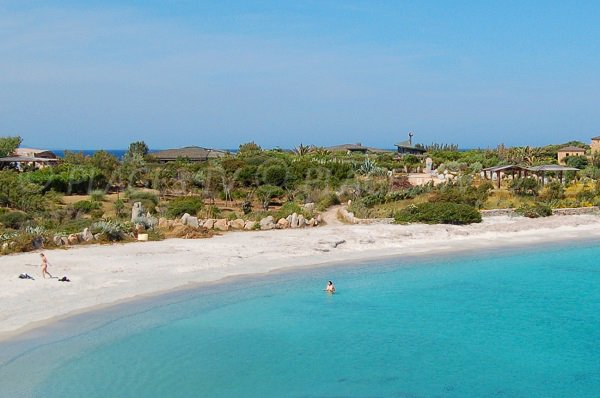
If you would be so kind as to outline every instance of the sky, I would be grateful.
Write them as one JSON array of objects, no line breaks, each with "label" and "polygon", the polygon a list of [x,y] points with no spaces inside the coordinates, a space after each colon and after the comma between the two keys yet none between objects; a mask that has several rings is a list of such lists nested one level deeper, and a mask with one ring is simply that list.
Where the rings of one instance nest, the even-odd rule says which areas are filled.
[{"label": "sky", "polygon": [[254,141],[264,147],[293,148],[301,143],[322,146],[351,143],[390,148],[413,131],[415,143],[452,143],[464,148],[551,144],[600,136],[598,105],[600,79],[600,1],[426,1],[347,0],[93,1],[0,1],[0,136],[21,135],[24,146],[58,149],[119,149],[138,139],[157,149],[195,145],[219,148],[237,148],[240,143]]}]

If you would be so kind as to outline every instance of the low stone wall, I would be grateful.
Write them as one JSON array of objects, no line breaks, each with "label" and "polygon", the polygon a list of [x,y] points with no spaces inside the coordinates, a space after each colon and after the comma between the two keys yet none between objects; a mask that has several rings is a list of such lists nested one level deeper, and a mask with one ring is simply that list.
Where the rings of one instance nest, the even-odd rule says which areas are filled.
[{"label": "low stone wall", "polygon": [[481,210],[480,212],[483,218],[484,217],[507,216],[517,216],[517,213],[516,213],[514,208],[511,208],[507,209],[501,209],[485,210]]},{"label": "low stone wall", "polygon": [[[566,208],[552,209],[553,215],[573,215],[594,214],[600,212],[600,208],[597,206],[591,206],[593,207],[570,208]],[[508,209],[501,209],[485,210],[481,210],[482,217],[507,216],[519,216],[516,212],[514,208]]]},{"label": "low stone wall", "polygon": [[590,207],[572,208],[567,208],[553,209],[553,215],[574,215],[593,214],[598,213],[600,209],[598,206],[594,206]]}]

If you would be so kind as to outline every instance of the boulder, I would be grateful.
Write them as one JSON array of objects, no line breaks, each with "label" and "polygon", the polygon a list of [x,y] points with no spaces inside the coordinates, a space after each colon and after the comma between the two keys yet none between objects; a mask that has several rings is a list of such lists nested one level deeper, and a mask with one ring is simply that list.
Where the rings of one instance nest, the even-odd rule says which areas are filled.
[{"label": "boulder", "polygon": [[82,240],[86,242],[90,242],[90,241],[94,240],[94,239],[93,235],[89,229],[90,228],[85,228],[82,233],[81,236]]},{"label": "boulder", "polygon": [[62,237],[60,235],[56,235],[53,237],[53,241],[56,246],[62,246],[63,244]]},{"label": "boulder", "polygon": [[289,225],[291,225],[292,221],[292,216],[290,213],[286,219]]},{"label": "boulder", "polygon": [[274,228],[275,227],[274,220],[272,216],[268,216],[260,220],[260,226],[261,230],[270,230]]},{"label": "boulder", "polygon": [[293,213],[291,217],[291,221],[290,224],[291,228],[297,228],[298,226],[298,215],[297,213]]},{"label": "boulder", "polygon": [[189,213],[185,213],[181,218],[181,221],[183,225],[187,225],[188,219],[190,216],[190,214]]},{"label": "boulder", "polygon": [[230,222],[230,225],[232,229],[239,230],[244,229],[245,223],[243,219],[235,219]]},{"label": "boulder", "polygon": [[161,228],[168,228],[170,227],[169,222],[171,220],[165,219],[167,218],[160,217],[158,221],[158,227]]},{"label": "boulder", "polygon": [[321,214],[318,214],[315,219],[317,225],[321,223],[322,222],[322,218]]},{"label": "boulder", "polygon": [[67,237],[68,243],[70,245],[74,245],[79,243],[79,238],[78,234],[72,234]]},{"label": "boulder", "polygon": [[69,243],[68,237],[64,236],[62,238],[61,236],[62,245],[68,245]]},{"label": "boulder", "polygon": [[255,227],[257,222],[249,220],[245,222],[244,227],[245,230],[253,230]]},{"label": "boulder", "polygon": [[224,231],[228,231],[229,229],[229,225],[226,219],[220,219],[216,220],[213,227],[215,228],[213,229]]},{"label": "boulder", "polygon": [[192,216],[188,216],[185,224],[193,228],[197,228],[196,229],[200,227],[199,222],[197,217]]},{"label": "boulder", "polygon": [[94,240],[100,240],[102,236],[102,234],[100,233],[98,233],[94,235]]},{"label": "boulder", "polygon": [[8,251],[9,247],[9,243],[7,242],[6,242],[2,244],[1,251],[4,252]]},{"label": "boulder", "polygon": [[203,227],[209,229],[213,229],[215,221],[214,219],[207,219],[205,223],[204,222]]},{"label": "boulder", "polygon": [[287,219],[283,218],[282,218],[278,220],[277,225],[278,227],[282,229],[289,228],[290,224]]},{"label": "boulder", "polygon": [[313,218],[311,218],[311,219],[307,221],[307,226],[312,227],[316,225],[316,220]]},{"label": "boulder", "polygon": [[303,228],[305,225],[306,221],[304,216],[303,215],[299,215],[298,218],[298,222],[297,224],[298,228]]},{"label": "boulder", "polygon": [[135,202],[132,207],[131,218],[131,220],[132,222],[143,215],[143,207],[141,202]]}]

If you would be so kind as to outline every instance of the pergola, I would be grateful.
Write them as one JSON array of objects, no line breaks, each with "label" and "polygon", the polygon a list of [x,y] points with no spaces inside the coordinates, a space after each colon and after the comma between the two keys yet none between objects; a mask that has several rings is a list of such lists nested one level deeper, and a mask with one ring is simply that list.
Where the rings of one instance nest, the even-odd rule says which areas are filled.
[{"label": "pergola", "polygon": [[[505,165],[503,166],[498,166],[486,168],[482,170],[485,179],[492,179],[493,175],[496,174],[497,186],[500,189],[502,174],[506,175],[510,174],[513,180],[516,174],[519,178],[523,177],[527,177],[530,173],[541,179],[542,186],[544,183],[546,173],[557,173],[562,184],[563,180],[563,173],[569,171],[579,171],[579,169],[572,167],[557,165],[524,166],[516,165]],[[487,177],[489,172],[489,178]]]},{"label": "pergola", "polygon": [[45,165],[50,165],[58,163],[58,159],[54,158],[31,157],[19,156],[13,156],[11,157],[6,157],[0,158],[0,166],[8,164],[16,164],[20,168],[21,164]]}]

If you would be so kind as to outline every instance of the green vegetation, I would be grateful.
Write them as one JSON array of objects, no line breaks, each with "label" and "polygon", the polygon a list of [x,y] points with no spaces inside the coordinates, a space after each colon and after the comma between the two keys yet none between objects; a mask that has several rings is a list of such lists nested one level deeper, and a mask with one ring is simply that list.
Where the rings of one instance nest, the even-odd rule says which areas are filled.
[{"label": "green vegetation", "polygon": [[201,198],[197,197],[178,197],[169,202],[167,208],[167,216],[173,218],[180,217],[184,214],[187,213],[191,215],[197,215],[199,211],[203,208],[204,204]]},{"label": "green vegetation", "polygon": [[468,205],[462,204],[443,202],[436,202],[432,203],[424,203],[416,205],[411,205],[398,212],[395,216],[396,223],[404,223],[419,222],[436,224],[440,223],[445,224],[454,224],[461,225],[465,224],[478,223],[482,221],[481,214],[473,207]]},{"label": "green vegetation", "polygon": [[[160,233],[153,228],[160,217],[175,218],[187,213],[204,218],[247,219],[258,220],[270,215],[277,219],[295,212],[309,218],[316,215],[301,205],[314,202],[314,211],[322,212],[333,206],[351,201],[348,209],[359,218],[381,217],[394,218],[399,222],[454,223],[458,224],[478,222],[478,209],[513,208],[525,216],[543,216],[558,207],[583,207],[600,205],[600,154],[566,158],[567,165],[581,169],[579,173],[567,172],[562,175],[549,171],[544,174],[544,185],[540,175],[529,174],[522,178],[504,174],[499,189],[496,181],[486,181],[481,173],[484,168],[512,164],[531,166],[556,163],[558,149],[567,145],[579,146],[589,151],[589,146],[576,142],[540,147],[504,147],[460,151],[454,144],[433,144],[421,146],[428,150],[427,157],[409,155],[398,157],[396,153],[361,154],[329,151],[315,146],[300,144],[293,151],[267,150],[254,142],[241,144],[237,153],[203,162],[194,162],[183,158],[167,164],[158,163],[142,140],[131,144],[122,161],[103,150],[90,156],[68,151],[58,165],[35,170],[31,165],[19,171],[6,167],[0,170],[0,235],[10,240],[31,239],[32,233],[45,236],[45,245],[49,245],[53,234],[78,233],[91,225],[107,240],[126,239],[133,232],[134,224],[121,222],[129,217],[131,205],[141,201],[145,213],[150,212],[154,216],[138,220],[158,237]],[[434,173],[444,175],[444,183],[417,183],[409,173],[425,170],[425,157],[432,158]],[[0,138],[0,155],[12,154],[21,142],[19,137]],[[43,228],[44,232],[34,231],[33,227]]]}]

